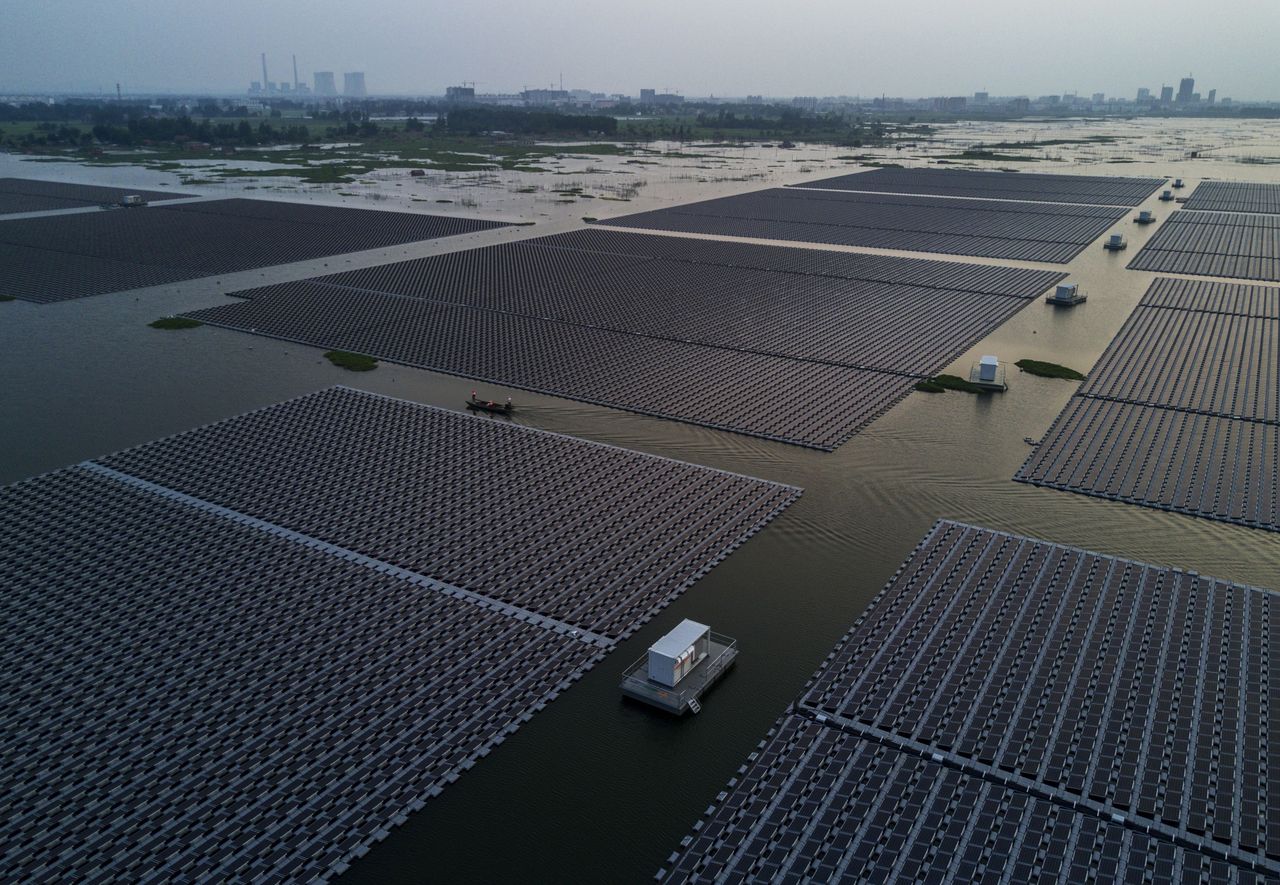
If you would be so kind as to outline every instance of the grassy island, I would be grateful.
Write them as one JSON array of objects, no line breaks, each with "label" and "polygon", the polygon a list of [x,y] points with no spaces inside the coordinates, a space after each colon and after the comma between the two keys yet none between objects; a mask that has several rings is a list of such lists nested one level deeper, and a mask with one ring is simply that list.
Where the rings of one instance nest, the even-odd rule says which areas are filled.
[{"label": "grassy island", "polygon": [[983,388],[966,380],[954,375],[942,374],[919,382],[915,385],[915,389],[932,393],[938,393],[951,390],[974,393],[985,392]]},{"label": "grassy island", "polygon": [[1066,367],[1048,362],[1026,359],[1016,361],[1015,365],[1023,372],[1041,377],[1054,378],[1075,381],[1085,380],[1085,375]]},{"label": "grassy island", "polygon": [[376,368],[378,361],[374,358],[366,355],[351,352],[334,350],[325,353],[324,356],[335,365],[350,371],[369,371]]},{"label": "grassy island", "polygon": [[190,329],[203,325],[203,323],[197,320],[185,317],[177,316],[171,316],[158,319],[148,324],[151,328],[170,330]]}]

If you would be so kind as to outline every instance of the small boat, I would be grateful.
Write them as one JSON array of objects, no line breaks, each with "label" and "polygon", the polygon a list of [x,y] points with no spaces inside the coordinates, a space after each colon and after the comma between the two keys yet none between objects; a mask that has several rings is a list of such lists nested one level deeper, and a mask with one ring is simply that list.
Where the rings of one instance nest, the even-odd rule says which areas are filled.
[{"label": "small boat", "polygon": [[1029,445],[1036,446],[1040,445],[1040,441],[1030,437],[1024,437],[1024,442]]},{"label": "small boat", "polygon": [[509,398],[505,403],[499,403],[495,401],[487,400],[481,400],[473,393],[472,397],[468,399],[466,405],[468,409],[477,410],[495,414],[501,414],[510,415],[514,410],[514,406]]}]

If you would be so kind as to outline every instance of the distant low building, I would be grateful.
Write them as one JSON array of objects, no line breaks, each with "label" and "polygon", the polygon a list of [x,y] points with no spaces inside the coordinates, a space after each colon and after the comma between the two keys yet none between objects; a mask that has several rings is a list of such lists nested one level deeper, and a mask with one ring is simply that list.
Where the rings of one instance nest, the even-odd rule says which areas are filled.
[{"label": "distant low building", "polygon": [[554,106],[568,103],[570,96],[569,91],[556,89],[528,89],[520,94],[526,104],[534,106]]},{"label": "distant low building", "polygon": [[454,103],[472,103],[476,101],[476,95],[474,87],[458,86],[451,86],[446,88],[445,96],[447,101]]}]

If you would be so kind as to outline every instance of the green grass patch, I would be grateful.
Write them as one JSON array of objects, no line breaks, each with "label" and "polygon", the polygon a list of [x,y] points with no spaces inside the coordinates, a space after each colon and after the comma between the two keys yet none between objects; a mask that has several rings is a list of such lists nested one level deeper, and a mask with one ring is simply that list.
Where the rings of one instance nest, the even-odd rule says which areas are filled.
[{"label": "green grass patch", "polygon": [[593,223],[598,220],[595,216],[583,216],[582,221],[586,223]]},{"label": "green grass patch", "polygon": [[956,160],[977,160],[1019,162],[1035,162],[1044,158],[1032,156],[997,153],[992,151],[978,150],[966,150],[961,153],[941,156],[937,159]]},{"label": "green grass patch", "polygon": [[954,375],[943,374],[928,379],[924,379],[916,384],[916,389],[926,392],[937,393],[950,390],[974,393],[985,392],[983,388],[966,380]]},{"label": "green grass patch", "polygon": [[352,352],[334,350],[323,354],[328,360],[336,366],[352,371],[369,371],[375,369],[378,362],[375,358],[365,355]]},{"label": "green grass patch", "polygon": [[1040,377],[1054,378],[1075,381],[1085,380],[1085,375],[1067,367],[1052,363],[1028,359],[1017,360],[1015,364],[1021,371]]},{"label": "green grass patch", "polygon": [[152,328],[168,330],[175,330],[195,328],[203,325],[202,322],[191,318],[179,316],[171,316],[158,319],[148,324]]}]

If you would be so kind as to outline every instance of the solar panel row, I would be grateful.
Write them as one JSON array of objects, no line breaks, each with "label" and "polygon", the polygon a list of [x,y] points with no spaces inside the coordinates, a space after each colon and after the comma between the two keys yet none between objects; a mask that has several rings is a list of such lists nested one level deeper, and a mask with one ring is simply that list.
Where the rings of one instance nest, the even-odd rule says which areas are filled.
[{"label": "solar panel row", "polygon": [[205,322],[320,346],[359,351],[401,363],[804,445],[832,449],[906,395],[919,376],[934,374],[1060,279],[1057,272],[849,255],[837,260],[821,252],[591,230],[416,260],[236,293],[248,301],[190,313]]},{"label": "solar panel row", "polygon": [[195,195],[179,193],[26,179],[8,177],[0,179],[0,215],[28,212],[94,207],[106,203],[117,203],[127,195],[138,195],[149,201],[159,201],[191,197]]},{"label": "solar panel row", "polygon": [[1280,755],[1270,736],[1280,724],[1268,687],[1280,672],[1272,641],[1280,616],[1275,593],[943,520],[924,539],[815,674],[798,703],[782,718],[670,861],[664,876],[671,881],[812,880],[976,881],[981,878],[1129,881],[1270,881],[1280,874],[1280,832],[1271,777]]},{"label": "solar panel row", "polygon": [[982,200],[958,200],[941,197],[829,192],[794,188],[778,188],[604,220],[602,224],[673,231],[965,255],[1066,264],[1126,213],[1119,208]]},{"label": "solar panel row", "polygon": [[1222,181],[1206,181],[1199,184],[1185,204],[1185,209],[1272,214],[1280,214],[1280,184],[1251,183]]},{"label": "solar panel row", "polygon": [[1128,265],[1130,269],[1280,282],[1280,216],[1181,211],[1173,213]]},{"label": "solar panel row", "polygon": [[324,879],[341,870],[360,851],[497,744],[604,654],[596,647],[126,486],[81,468],[72,468],[6,489],[0,496],[7,631],[0,649],[3,814],[0,865],[17,880]]},{"label": "solar panel row", "polygon": [[1280,531],[1280,325],[1280,288],[1166,279],[1157,279],[1081,388],[1016,475],[1019,481]]},{"label": "solar panel row", "polygon": [[572,627],[590,622],[625,636],[796,499],[798,489],[344,389],[333,389],[0,489],[0,570],[6,631],[0,642],[0,865],[19,879],[322,880],[335,874],[497,745],[604,656],[615,640]]},{"label": "solar panel row", "polygon": [[0,225],[0,261],[18,270],[0,280],[0,293],[35,302],[50,302],[369,249],[500,227],[503,223],[425,215],[253,200],[236,198],[119,211],[12,220]]},{"label": "solar panel row", "polygon": [[938,169],[934,168],[882,168],[804,183],[795,187],[977,198],[994,198],[1046,202],[1056,202],[1134,207],[1149,196],[1163,183],[1163,179]]}]

